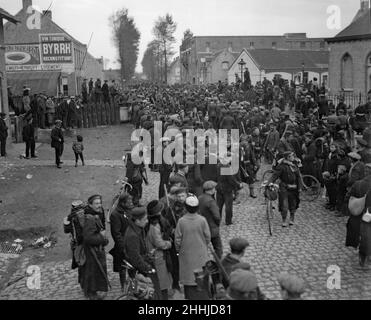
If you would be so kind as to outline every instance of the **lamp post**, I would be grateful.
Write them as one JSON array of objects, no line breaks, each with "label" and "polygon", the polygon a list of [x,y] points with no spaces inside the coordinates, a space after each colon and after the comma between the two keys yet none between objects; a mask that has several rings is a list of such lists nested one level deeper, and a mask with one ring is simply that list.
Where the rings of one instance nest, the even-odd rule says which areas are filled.
[{"label": "lamp post", "polygon": [[241,58],[240,62],[238,64],[240,65],[241,71],[241,81],[243,84],[243,69],[246,64],[242,58]]}]

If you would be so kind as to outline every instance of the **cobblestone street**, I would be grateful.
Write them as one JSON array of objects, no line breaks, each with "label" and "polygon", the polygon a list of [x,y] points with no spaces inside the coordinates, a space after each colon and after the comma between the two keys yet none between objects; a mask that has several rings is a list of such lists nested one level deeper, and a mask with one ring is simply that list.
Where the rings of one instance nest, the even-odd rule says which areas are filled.
[{"label": "cobblestone street", "polygon": [[[371,299],[371,269],[369,264],[363,269],[359,267],[357,250],[344,247],[346,230],[346,218],[339,218],[323,208],[325,199],[319,199],[315,202],[302,202],[298,212],[295,226],[285,229],[281,228],[281,219],[275,211],[273,236],[269,236],[268,225],[265,216],[264,200],[261,194],[256,200],[249,197],[248,189],[244,189],[240,196],[241,204],[234,206],[234,225],[227,227],[223,222],[221,230],[224,247],[224,251],[228,252],[228,241],[232,238],[237,236],[246,238],[251,242],[244,258],[246,262],[250,263],[258,278],[261,289],[270,299],[280,299],[280,293],[276,275],[283,271],[288,271],[298,275],[304,279],[307,285],[307,289],[304,298],[309,300],[316,299]],[[4,277],[8,273],[7,283],[11,283],[25,275],[27,268],[31,265],[37,265],[41,272],[41,288],[37,290],[30,290],[27,286],[27,278],[23,278],[0,292],[0,299],[5,300],[11,299],[38,300],[50,299],[61,300],[76,300],[85,299],[77,282],[77,272],[70,269],[71,261],[68,256],[68,237],[60,231],[58,248],[42,253],[36,264],[30,251],[17,257],[0,256],[0,276]],[[148,172],[150,185],[144,188],[144,202],[156,199],[159,181],[159,173]],[[327,281],[331,274],[327,273],[329,266],[338,266],[341,271],[341,289],[327,290]],[[109,277],[113,288],[109,293],[107,299],[114,299],[119,296],[119,282],[118,275],[112,272],[112,261],[111,256],[107,254]],[[121,165],[119,158],[112,160],[95,160],[87,161],[87,167],[91,167],[96,171],[104,170],[108,167]],[[39,161],[23,163],[23,167],[32,166],[42,170],[51,163],[46,158]],[[59,250],[60,245],[64,246],[62,257],[54,258],[52,250]],[[110,244],[107,248],[107,253],[111,248],[114,242],[110,238]],[[17,266],[14,272],[9,273],[9,269],[13,268]],[[61,229],[61,222],[54,227]],[[10,170],[18,171],[17,165]],[[67,166],[71,165],[70,161],[65,161]],[[24,198],[19,201],[24,202]]]}]

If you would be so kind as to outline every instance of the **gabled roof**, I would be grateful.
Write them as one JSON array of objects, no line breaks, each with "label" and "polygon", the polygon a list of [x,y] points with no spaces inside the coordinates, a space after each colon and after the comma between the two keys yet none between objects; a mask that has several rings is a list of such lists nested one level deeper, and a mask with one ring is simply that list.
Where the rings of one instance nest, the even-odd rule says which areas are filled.
[{"label": "gabled roof", "polygon": [[224,48],[224,49],[219,50],[214,53],[213,52],[213,57],[212,59],[213,61],[217,59],[219,55],[224,54],[222,53],[227,53],[231,55],[235,60],[240,54],[240,52],[237,52],[229,51],[228,48]]},{"label": "gabled roof", "polygon": [[[82,43],[72,36],[62,28],[46,15],[45,15],[41,13],[41,25],[47,25],[47,29],[52,29],[56,31],[51,33],[63,33],[67,35],[74,43],[80,46],[85,46],[86,48],[86,45]],[[44,32],[38,32],[38,30],[29,30],[25,24],[24,26],[24,30],[21,31],[27,30],[29,31],[30,39],[29,43],[39,43],[38,34]],[[28,15],[24,8],[22,8],[15,16],[18,22],[22,22],[21,23],[18,27],[23,25],[24,23],[23,22],[27,20]],[[7,22],[4,26],[5,33],[6,33],[9,26],[9,22]],[[7,34],[5,34],[5,42],[8,43],[7,40]],[[44,33],[48,33],[50,32],[46,32]]]},{"label": "gabled roof", "polygon": [[371,9],[367,9],[363,14],[358,13],[356,17],[352,22],[352,23],[333,38],[326,39],[327,42],[334,42],[352,40],[371,39]]},{"label": "gabled roof", "polygon": [[0,17],[5,19],[12,23],[16,23],[15,24],[19,22],[21,22],[16,19],[16,18],[5,10],[1,8],[0,9]]},{"label": "gabled roof", "polygon": [[254,62],[260,70],[301,70],[303,62],[306,70],[323,69],[328,68],[329,60],[329,51],[290,50],[264,49],[244,49],[234,62],[233,64],[235,64],[243,52],[246,52]]}]

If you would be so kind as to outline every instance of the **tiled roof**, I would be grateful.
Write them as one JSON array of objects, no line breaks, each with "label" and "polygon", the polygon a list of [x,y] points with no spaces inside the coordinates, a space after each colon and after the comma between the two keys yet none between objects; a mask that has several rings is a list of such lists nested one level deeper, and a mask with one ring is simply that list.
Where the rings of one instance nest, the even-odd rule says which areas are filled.
[{"label": "tiled roof", "polygon": [[353,40],[371,38],[371,9],[369,9],[362,14],[357,13],[358,19],[357,17],[353,20],[351,24],[343,30],[333,38],[326,40],[329,42],[333,42],[345,40]]},{"label": "tiled roof", "polygon": [[307,70],[310,69],[327,68],[329,61],[329,51],[317,51],[295,50],[286,50],[264,49],[255,49],[253,50],[246,50],[259,67],[261,69],[267,70],[290,69],[301,69],[303,62]]}]

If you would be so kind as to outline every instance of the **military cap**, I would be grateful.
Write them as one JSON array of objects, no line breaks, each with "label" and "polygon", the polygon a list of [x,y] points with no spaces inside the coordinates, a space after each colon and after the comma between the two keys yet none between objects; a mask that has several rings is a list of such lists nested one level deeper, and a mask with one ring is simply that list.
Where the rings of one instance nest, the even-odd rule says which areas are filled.
[{"label": "military cap", "polygon": [[278,281],[281,287],[282,288],[292,294],[301,294],[304,292],[305,286],[304,281],[296,276],[285,273],[281,273],[278,278]]},{"label": "military cap", "polygon": [[101,195],[94,195],[88,198],[88,203],[91,204],[95,201],[93,200],[100,199],[101,201],[102,197]]}]

